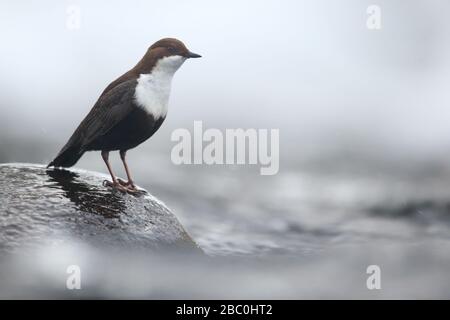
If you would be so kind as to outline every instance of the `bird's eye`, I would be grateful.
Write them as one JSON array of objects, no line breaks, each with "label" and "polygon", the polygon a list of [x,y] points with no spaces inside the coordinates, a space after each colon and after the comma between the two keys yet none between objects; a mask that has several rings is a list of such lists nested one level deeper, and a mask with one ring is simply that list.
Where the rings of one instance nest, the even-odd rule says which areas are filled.
[{"label": "bird's eye", "polygon": [[168,47],[168,51],[171,53],[174,53],[175,52],[175,48],[171,47]]}]

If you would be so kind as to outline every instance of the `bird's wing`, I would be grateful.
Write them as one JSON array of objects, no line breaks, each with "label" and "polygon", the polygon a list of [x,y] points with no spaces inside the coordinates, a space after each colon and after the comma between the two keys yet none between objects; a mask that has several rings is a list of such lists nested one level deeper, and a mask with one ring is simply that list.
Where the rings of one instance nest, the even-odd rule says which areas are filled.
[{"label": "bird's wing", "polygon": [[135,90],[136,80],[129,80],[118,85],[101,96],[93,108],[80,125],[82,128],[81,132],[82,138],[82,145],[85,146],[106,133],[110,130],[129,114],[136,107],[133,103]]},{"label": "bird's wing", "polygon": [[67,143],[60,152],[61,153],[65,149],[74,145],[77,145],[81,148],[85,147],[90,143],[99,137],[105,134],[129,114],[135,107],[133,103],[136,82],[135,78],[119,84],[102,95],[100,97],[94,106],[75,131]]}]

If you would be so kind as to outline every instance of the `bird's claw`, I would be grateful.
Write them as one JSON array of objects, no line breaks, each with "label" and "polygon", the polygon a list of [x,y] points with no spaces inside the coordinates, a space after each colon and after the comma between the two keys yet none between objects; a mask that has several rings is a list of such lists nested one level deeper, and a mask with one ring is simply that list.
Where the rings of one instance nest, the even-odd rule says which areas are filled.
[{"label": "bird's claw", "polygon": [[117,180],[119,184],[120,184],[128,189],[136,191],[137,189],[137,188],[133,182],[131,181],[125,181],[119,178]]},{"label": "bird's claw", "polygon": [[[113,182],[106,180],[103,181],[103,186],[108,187],[110,187],[121,192],[126,193],[134,193],[138,190],[133,186],[133,189],[130,185],[129,187],[123,184],[118,180],[117,182]],[[122,182],[124,181],[122,180],[121,180]]]}]

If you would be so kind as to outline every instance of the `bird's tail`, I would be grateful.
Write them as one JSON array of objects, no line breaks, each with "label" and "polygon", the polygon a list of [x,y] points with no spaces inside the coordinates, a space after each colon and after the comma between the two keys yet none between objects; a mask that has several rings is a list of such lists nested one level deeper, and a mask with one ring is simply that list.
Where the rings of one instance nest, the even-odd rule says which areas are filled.
[{"label": "bird's tail", "polygon": [[68,145],[64,146],[53,161],[50,162],[47,167],[48,168],[52,166],[57,167],[70,167],[76,164],[76,163],[81,157],[84,153],[85,151],[80,147],[76,145],[69,145],[69,142]]}]

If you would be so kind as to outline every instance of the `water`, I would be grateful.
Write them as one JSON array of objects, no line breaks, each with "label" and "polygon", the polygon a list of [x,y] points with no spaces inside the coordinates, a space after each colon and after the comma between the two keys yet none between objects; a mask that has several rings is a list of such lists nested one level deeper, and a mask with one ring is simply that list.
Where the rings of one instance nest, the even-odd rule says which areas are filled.
[{"label": "water", "polygon": [[[369,243],[388,239],[393,243],[408,243],[415,241],[448,240],[450,206],[449,197],[450,174],[447,167],[437,168],[424,164],[417,164],[421,170],[416,167],[408,168],[385,168],[367,165],[362,171],[357,163],[343,168],[337,161],[336,168],[303,166],[289,167],[273,177],[259,176],[256,170],[247,170],[240,168],[215,168],[193,167],[183,171],[181,176],[174,172],[160,179],[155,179],[154,172],[143,173],[143,181],[153,181],[148,186],[169,204],[204,250],[211,255],[269,255],[282,253],[294,255],[339,245]],[[176,180],[177,188],[172,188]]]},{"label": "water", "polygon": [[[258,168],[228,166],[218,167],[196,166],[178,167],[171,164],[163,154],[151,155],[137,154],[131,158],[137,182],[170,207],[190,235],[206,254],[202,257],[179,253],[155,254],[140,250],[112,250],[76,240],[51,245],[11,259],[2,258],[0,278],[4,280],[2,296],[9,297],[208,298],[450,298],[450,281],[447,275],[450,265],[450,204],[449,200],[450,168],[443,162],[410,162],[406,164],[361,161],[340,161],[338,156],[334,163],[315,161],[284,164],[276,176],[259,176]],[[65,289],[66,267],[72,263],[82,266],[84,290],[73,292]],[[382,290],[367,290],[368,265],[379,265],[382,273]],[[103,169],[99,155],[89,155],[80,165]]]}]

